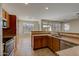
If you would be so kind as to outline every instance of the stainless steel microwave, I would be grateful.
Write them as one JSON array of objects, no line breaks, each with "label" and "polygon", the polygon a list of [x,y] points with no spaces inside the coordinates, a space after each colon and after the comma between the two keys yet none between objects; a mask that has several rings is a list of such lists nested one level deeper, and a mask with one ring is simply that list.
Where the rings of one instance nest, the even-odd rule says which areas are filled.
[{"label": "stainless steel microwave", "polygon": [[3,19],[2,18],[2,22],[3,26],[2,24],[3,28],[7,28],[7,21]]}]

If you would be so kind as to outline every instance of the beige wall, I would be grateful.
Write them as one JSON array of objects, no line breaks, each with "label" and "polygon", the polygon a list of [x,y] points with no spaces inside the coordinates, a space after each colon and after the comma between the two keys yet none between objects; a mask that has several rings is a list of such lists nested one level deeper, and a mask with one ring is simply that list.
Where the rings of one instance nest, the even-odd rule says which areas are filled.
[{"label": "beige wall", "polygon": [[69,32],[74,32],[79,33],[79,19],[77,20],[75,20],[69,21],[70,28]]},{"label": "beige wall", "polygon": [[[62,25],[62,32],[70,32],[75,33],[79,33],[79,19],[74,19],[76,20],[71,20],[67,22],[63,22]],[[64,23],[69,24],[70,28],[69,31],[65,31],[64,28],[64,24],[66,24]]]}]

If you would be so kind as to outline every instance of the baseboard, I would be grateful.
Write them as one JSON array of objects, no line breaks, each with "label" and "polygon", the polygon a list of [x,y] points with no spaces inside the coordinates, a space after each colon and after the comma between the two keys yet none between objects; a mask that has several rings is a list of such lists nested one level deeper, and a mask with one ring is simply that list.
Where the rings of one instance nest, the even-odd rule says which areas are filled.
[{"label": "baseboard", "polygon": [[37,48],[33,48],[33,50],[44,49],[42,48],[47,48],[47,46],[45,47]]}]

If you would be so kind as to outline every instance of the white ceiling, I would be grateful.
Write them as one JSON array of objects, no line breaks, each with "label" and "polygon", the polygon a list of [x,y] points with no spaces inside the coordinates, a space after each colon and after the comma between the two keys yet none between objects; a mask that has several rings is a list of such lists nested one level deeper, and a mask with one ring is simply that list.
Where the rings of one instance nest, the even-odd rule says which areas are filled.
[{"label": "white ceiling", "polygon": [[[51,20],[64,21],[70,20],[75,18],[79,18],[78,17],[76,13],[79,13],[79,3],[68,3],[70,4],[66,3],[30,3],[26,5],[22,3],[7,3],[9,4],[4,4],[2,5],[4,9],[5,9],[11,14],[16,14],[19,19],[25,19],[23,20],[30,19],[47,19]],[[47,10],[44,8],[46,7],[50,8]]]}]

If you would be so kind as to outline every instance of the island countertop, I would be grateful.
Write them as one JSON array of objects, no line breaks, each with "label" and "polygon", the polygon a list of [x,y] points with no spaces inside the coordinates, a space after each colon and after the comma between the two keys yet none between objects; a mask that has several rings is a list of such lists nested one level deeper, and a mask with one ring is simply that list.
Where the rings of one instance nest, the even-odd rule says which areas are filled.
[{"label": "island countertop", "polygon": [[79,46],[77,46],[63,50],[56,52],[59,56],[79,56]]},{"label": "island countertop", "polygon": [[31,35],[34,36],[49,36],[54,37],[61,40],[67,41],[72,43],[79,44],[79,39],[77,38],[67,37],[65,36],[57,37],[53,35],[49,34],[37,34],[39,35],[35,34],[37,35]]}]

